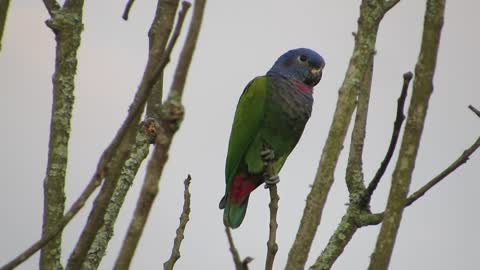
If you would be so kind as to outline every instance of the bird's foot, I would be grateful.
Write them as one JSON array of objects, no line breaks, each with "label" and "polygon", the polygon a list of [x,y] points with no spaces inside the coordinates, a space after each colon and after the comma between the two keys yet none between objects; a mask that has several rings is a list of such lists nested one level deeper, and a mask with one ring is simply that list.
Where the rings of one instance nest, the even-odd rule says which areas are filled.
[{"label": "bird's foot", "polygon": [[280,181],[280,179],[278,175],[276,175],[269,177],[267,176],[265,179],[265,183],[264,188],[267,189],[271,186],[278,184]]},{"label": "bird's foot", "polygon": [[264,148],[260,153],[262,160],[265,166],[268,166],[269,163],[274,161],[275,155],[273,150],[268,148]]}]

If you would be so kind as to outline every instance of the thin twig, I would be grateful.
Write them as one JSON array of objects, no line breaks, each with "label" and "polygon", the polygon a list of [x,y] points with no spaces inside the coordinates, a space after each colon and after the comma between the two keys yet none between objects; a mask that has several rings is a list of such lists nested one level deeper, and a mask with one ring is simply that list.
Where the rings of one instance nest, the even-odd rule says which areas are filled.
[{"label": "thin twig", "polygon": [[[265,264],[265,270],[272,270],[274,262],[275,256],[278,250],[278,246],[276,242],[276,233],[278,226],[277,219],[278,205],[279,197],[276,184],[264,184],[268,187],[270,195],[270,201],[269,206],[270,212],[269,233],[269,237],[267,243],[267,254]],[[277,172],[275,170],[273,161],[268,161],[265,166],[265,170],[267,179],[271,178],[275,176]],[[270,147],[264,144],[263,147],[263,151],[268,150],[273,151]]]},{"label": "thin twig", "polygon": [[182,241],[184,238],[184,234],[185,228],[189,220],[190,208],[190,199],[191,195],[189,191],[190,181],[191,183],[191,178],[190,173],[184,181],[185,190],[184,188],[184,203],[182,212],[180,218],[180,223],[176,231],[176,236],[174,240],[174,244],[170,258],[164,263],[164,270],[172,270],[176,262],[180,257],[180,248]]},{"label": "thin twig", "polygon": [[479,118],[480,116],[480,110],[476,109],[474,106],[470,105],[467,107],[474,112]]},{"label": "thin twig", "polygon": [[11,261],[6,264],[0,268],[0,270],[9,270],[14,268],[22,263],[29,258],[45,245],[51,240],[57,236],[81,209],[85,204],[88,199],[102,182],[103,177],[100,176],[92,178],[92,179],[80,196],[72,205],[69,210],[64,216],[57,227],[49,234],[40,239],[27,249]]},{"label": "thin twig", "polygon": [[135,0],[128,0],[128,1],[124,10],[122,17],[125,21],[128,20],[129,13],[131,9],[131,7],[132,7]]},{"label": "thin twig", "polygon": [[269,238],[267,242],[267,254],[265,266],[265,270],[270,270],[274,268],[273,267],[275,256],[278,250],[278,246],[276,242],[276,233],[278,226],[277,220],[278,204],[279,198],[277,190],[277,185],[276,184],[272,185],[269,185],[270,201],[269,205],[270,213],[269,234]]},{"label": "thin twig", "polygon": [[239,253],[235,246],[233,238],[231,233],[231,229],[227,226],[225,226],[225,231],[227,235],[229,245],[229,249],[232,255],[236,270],[248,270],[248,263],[249,263],[254,260],[250,257],[246,257],[243,261],[240,258],[240,257]]},{"label": "thin twig", "polygon": [[432,179],[419,189],[413,193],[407,198],[405,206],[406,207],[410,205],[420,198],[429,190],[455,170],[459,167],[467,162],[471,154],[475,152],[480,146],[480,137],[478,137],[474,144],[464,151],[454,162],[438,175]]},{"label": "thin twig", "polygon": [[[457,169],[468,161],[470,157],[480,146],[480,137],[478,137],[476,141],[468,148],[452,163],[448,167],[433,178],[429,181],[423,186],[409,196],[406,200],[405,207],[407,207],[411,205],[420,198],[426,193],[433,187]],[[360,223],[359,221],[359,226],[377,225],[383,221],[384,212],[380,212],[382,213],[369,214],[363,217]]]},{"label": "thin twig", "polygon": [[407,91],[411,80],[413,76],[412,72],[407,72],[403,74],[403,84],[402,88],[401,93],[397,101],[397,105],[396,118],[394,122],[394,126],[389,146],[385,156],[380,166],[375,175],[369,184],[363,197],[363,204],[366,205],[370,204],[371,197],[387,168],[392,157],[397,144],[400,132],[404,119],[405,119],[404,110],[405,101],[407,96]]}]

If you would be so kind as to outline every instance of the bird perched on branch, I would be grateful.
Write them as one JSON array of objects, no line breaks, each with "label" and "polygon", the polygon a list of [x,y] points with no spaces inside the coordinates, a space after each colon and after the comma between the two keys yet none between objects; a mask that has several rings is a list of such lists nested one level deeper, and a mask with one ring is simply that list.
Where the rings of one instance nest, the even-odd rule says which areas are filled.
[{"label": "bird perched on branch", "polygon": [[[230,136],[225,171],[226,188],[224,196],[220,202],[219,207],[224,210],[223,220],[225,225],[236,229],[242,222],[246,213],[250,193],[265,181],[266,186],[276,184],[279,180],[277,175],[289,155],[296,145],[311,114],[313,102],[313,88],[320,81],[325,62],[321,55],[310,49],[299,48],[288,51],[278,58],[266,75],[254,78],[244,89],[237,106]],[[267,175],[265,166],[270,163],[276,175]]]}]

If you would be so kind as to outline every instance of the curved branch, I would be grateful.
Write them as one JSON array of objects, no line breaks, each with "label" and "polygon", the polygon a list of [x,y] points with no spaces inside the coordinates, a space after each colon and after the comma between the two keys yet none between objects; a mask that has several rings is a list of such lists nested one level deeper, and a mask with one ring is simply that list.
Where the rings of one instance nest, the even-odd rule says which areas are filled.
[{"label": "curved branch", "polygon": [[403,84],[402,88],[401,93],[397,101],[397,107],[396,118],[394,122],[394,126],[389,146],[385,156],[380,166],[375,175],[369,184],[362,199],[364,205],[369,205],[372,195],[381,179],[387,168],[392,157],[397,144],[402,124],[405,118],[404,111],[405,99],[406,101],[408,87],[413,75],[411,72],[406,72],[403,76]]},{"label": "curved branch", "polygon": [[135,0],[128,0],[128,1],[125,7],[122,17],[125,21],[128,20],[129,15],[131,8],[133,5]]}]

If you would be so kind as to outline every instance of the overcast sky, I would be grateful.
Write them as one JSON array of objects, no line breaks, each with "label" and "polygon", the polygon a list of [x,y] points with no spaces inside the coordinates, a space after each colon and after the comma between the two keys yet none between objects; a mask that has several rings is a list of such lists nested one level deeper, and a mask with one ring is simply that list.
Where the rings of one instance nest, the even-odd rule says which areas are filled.
[{"label": "overcast sky", "polygon": [[[174,140],[162,179],[160,191],[132,263],[132,269],[158,269],[169,256],[183,201],[183,180],[188,173],[192,175],[192,211],[176,269],[233,269],[233,264],[227,245],[218,203],[224,191],[224,167],[228,138],[236,104],[245,85],[255,76],[264,74],[279,55],[291,48],[308,47],[322,54],[326,61],[323,79],[315,89],[315,101],[313,113],[300,142],[281,172],[277,241],[280,247],[274,265],[279,269],[283,267],[292,244],[327,134],[337,97],[353,47],[352,32],[356,30],[359,1],[208,1],[203,26],[185,89],[186,118]],[[3,128],[0,134],[2,185],[0,193],[0,264],[5,263],[40,237],[43,208],[43,181],[45,173],[52,93],[51,77],[54,65],[54,36],[44,23],[48,15],[41,1],[24,0],[11,2],[0,58],[0,122]],[[82,35],[76,84],[66,188],[68,206],[76,199],[92,175],[100,155],[111,140],[124,118],[145,66],[147,54],[147,33],[157,1],[136,1],[127,23],[121,19],[125,1],[86,1],[84,12],[85,29]],[[468,0],[448,1],[432,96],[411,189],[415,190],[441,171],[460,155],[480,134],[480,119],[466,108],[470,103],[480,109],[480,94],[477,83],[480,41],[478,33],[480,2]],[[478,215],[480,154],[476,152],[466,164],[405,211],[391,262],[391,269],[475,269],[478,264],[478,252],[480,219]],[[414,68],[419,49],[425,1],[405,0],[385,16],[379,32],[364,160],[365,179],[370,179],[379,165],[388,145],[403,73]],[[263,269],[268,233],[268,193],[261,187],[251,196],[248,213],[241,227],[233,232],[241,256],[252,256],[251,269]],[[345,161],[350,139],[347,138],[323,216],[307,265],[311,265],[325,245],[344,212],[348,198],[344,180]],[[366,269],[380,226],[359,229],[333,269]],[[144,175],[143,166],[123,207],[101,269],[111,269],[130,220]],[[64,232],[63,258],[67,259],[89,212],[90,202]],[[373,211],[383,211],[394,165],[391,165],[373,198]],[[37,254],[17,269],[37,269],[39,258]],[[173,65],[169,65],[166,75],[166,86],[170,85]]]}]

